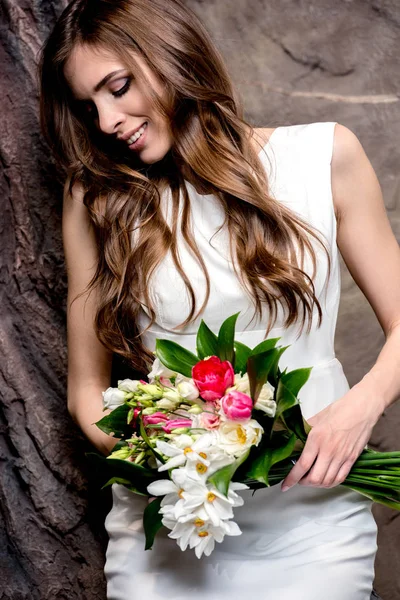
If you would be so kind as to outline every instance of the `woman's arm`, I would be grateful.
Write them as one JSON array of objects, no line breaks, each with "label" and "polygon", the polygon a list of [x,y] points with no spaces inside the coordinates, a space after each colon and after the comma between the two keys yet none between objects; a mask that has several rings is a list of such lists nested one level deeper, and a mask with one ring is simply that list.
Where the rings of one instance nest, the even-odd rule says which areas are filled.
[{"label": "woman's arm", "polygon": [[343,482],[371,436],[372,430],[384,410],[400,396],[400,249],[392,230],[387,216],[380,186],[373,168],[356,136],[346,127],[337,123],[335,130],[332,163],[332,193],[338,225],[337,243],[344,260],[353,278],[366,297],[374,311],[385,333],[386,341],[373,368],[342,397],[308,420],[312,428],[301,456],[281,485],[287,489],[297,483],[319,487],[333,487]]},{"label": "woman's arm", "polygon": [[111,411],[103,411],[102,391],[110,387],[112,355],[98,340],[93,326],[97,302],[96,290],[84,294],[73,302],[74,298],[85,289],[94,274],[98,258],[96,241],[87,209],[83,203],[83,191],[79,185],[74,185],[71,196],[68,192],[66,183],[64,192],[62,224],[63,242],[68,278],[67,319],[68,365],[67,402],[70,415],[93,445],[101,452],[106,455],[110,453],[118,439],[110,437],[93,424]]}]

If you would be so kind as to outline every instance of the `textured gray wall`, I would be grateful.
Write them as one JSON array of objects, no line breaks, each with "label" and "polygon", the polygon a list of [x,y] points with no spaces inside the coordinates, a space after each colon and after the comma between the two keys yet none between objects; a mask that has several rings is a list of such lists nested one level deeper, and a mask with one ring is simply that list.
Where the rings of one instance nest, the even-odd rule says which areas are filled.
[{"label": "textured gray wall", "polygon": [[[0,90],[0,190],[1,212],[0,241],[0,398],[0,596],[6,600],[72,598],[91,600],[105,598],[103,567],[106,540],[102,524],[110,503],[106,492],[100,502],[98,491],[87,484],[88,475],[83,453],[90,449],[66,412],[66,344],[65,319],[66,281],[61,241],[61,184],[39,132],[35,67],[37,52],[66,0],[2,0],[0,7],[0,63],[2,76]],[[360,138],[379,176],[395,234],[400,235],[400,216],[397,199],[400,192],[398,135],[399,131],[399,72],[397,65],[400,16],[400,5],[392,1],[321,0],[317,2],[242,0],[187,0],[188,4],[199,14],[226,58],[233,77],[243,96],[247,118],[258,127],[335,120],[350,127]],[[371,367],[384,340],[374,314],[344,268],[343,290],[336,349],[351,383],[355,382]],[[400,600],[399,568],[399,514],[376,506],[374,511],[380,526],[376,587],[384,600]],[[376,427],[372,441],[379,449],[399,448],[400,405],[392,407]]]}]

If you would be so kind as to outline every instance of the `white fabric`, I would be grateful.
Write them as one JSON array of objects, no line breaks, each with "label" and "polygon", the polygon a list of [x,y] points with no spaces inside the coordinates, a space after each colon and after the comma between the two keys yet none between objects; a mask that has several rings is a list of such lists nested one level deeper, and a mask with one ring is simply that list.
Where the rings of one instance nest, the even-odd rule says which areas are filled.
[{"label": "white fabric", "polygon": [[[225,537],[210,556],[197,559],[192,549],[182,552],[164,527],[159,533],[152,550],[144,551],[144,539],[141,516],[147,500],[114,483],[112,487],[113,506],[106,519],[105,525],[109,536],[105,568],[108,600],[241,600],[245,598],[291,600],[369,600],[373,583],[377,530],[369,499],[341,486],[327,489],[296,485],[286,493],[281,493],[280,484],[253,492],[249,490],[239,492],[245,499],[244,506],[235,509],[235,518],[243,533],[237,537]],[[290,369],[313,366],[311,377],[300,393],[302,412],[307,419],[344,394],[349,387],[341,365],[334,354],[334,338],[340,293],[340,276],[336,238],[336,224],[331,191],[330,168],[335,122],[278,127],[260,154],[275,197],[320,230],[326,236],[332,260],[330,282],[324,287],[327,264],[322,251],[318,249],[318,270],[314,282],[323,310],[323,325],[318,329],[316,319],[309,334],[305,329],[297,340],[298,327],[282,328],[282,312],[268,337],[281,337],[281,344],[292,346],[282,355],[281,365]],[[205,261],[211,280],[211,294],[205,310],[195,323],[183,329],[172,331],[186,316],[189,304],[182,280],[167,255],[152,280],[152,292],[156,305],[157,321],[146,334],[145,343],[153,350],[156,337],[173,339],[189,349],[195,350],[195,333],[202,317],[214,331],[228,315],[241,311],[237,324],[237,339],[252,347],[263,339],[266,325],[255,319],[250,323],[254,310],[251,300],[239,283],[229,260],[227,232],[223,229],[212,238],[225,216],[214,197],[201,195],[188,183],[196,242]],[[200,308],[206,286],[200,268],[180,240],[180,250],[183,269],[189,273]],[[148,315],[142,310],[140,327],[148,324]],[[164,202],[167,219],[169,202]]]}]

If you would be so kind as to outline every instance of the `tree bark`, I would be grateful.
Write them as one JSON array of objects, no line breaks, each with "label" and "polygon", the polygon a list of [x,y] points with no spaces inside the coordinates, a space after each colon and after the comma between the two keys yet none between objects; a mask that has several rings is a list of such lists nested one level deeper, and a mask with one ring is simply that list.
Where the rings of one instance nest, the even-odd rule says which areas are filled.
[{"label": "tree bark", "polygon": [[[66,407],[66,300],[67,282],[61,239],[62,182],[40,133],[38,118],[37,55],[40,48],[66,4],[65,0],[1,0],[0,61],[2,76],[0,92],[1,221],[0,232],[0,350],[3,358],[0,364],[0,585],[4,600],[104,599],[106,595],[103,570],[107,540],[103,523],[111,504],[110,490],[101,492],[90,483],[84,452],[93,450],[69,417]],[[231,74],[243,97],[248,120],[258,127],[332,120],[348,125],[361,139],[381,182],[389,215],[396,235],[400,237],[399,180],[399,79],[397,43],[399,34],[400,6],[388,0],[342,3],[331,0],[300,2],[287,0],[277,3],[261,0],[252,2],[187,0],[187,4],[198,13],[226,58]],[[373,363],[384,340],[372,311],[342,264],[342,301],[336,340],[337,352],[352,385],[361,378]],[[376,564],[376,589],[385,600],[400,600],[400,587],[397,569],[400,558],[400,517],[395,512],[376,505],[373,510],[379,525],[379,549]],[[382,450],[398,449],[399,404],[388,410],[374,429],[371,445]],[[113,369],[113,381],[136,374],[129,373],[117,359]]]}]

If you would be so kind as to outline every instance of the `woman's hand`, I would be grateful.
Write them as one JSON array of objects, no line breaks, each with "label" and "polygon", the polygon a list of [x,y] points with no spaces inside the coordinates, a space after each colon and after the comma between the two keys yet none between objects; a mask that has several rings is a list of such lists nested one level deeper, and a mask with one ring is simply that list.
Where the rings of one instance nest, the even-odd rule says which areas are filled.
[{"label": "woman's hand", "polygon": [[383,411],[383,402],[378,401],[376,395],[361,382],[349,390],[345,395],[322,410],[307,421],[312,428],[300,457],[281,485],[282,492],[296,484],[327,488],[335,487],[345,480],[354,463],[364,449],[370,438],[373,428]]}]

